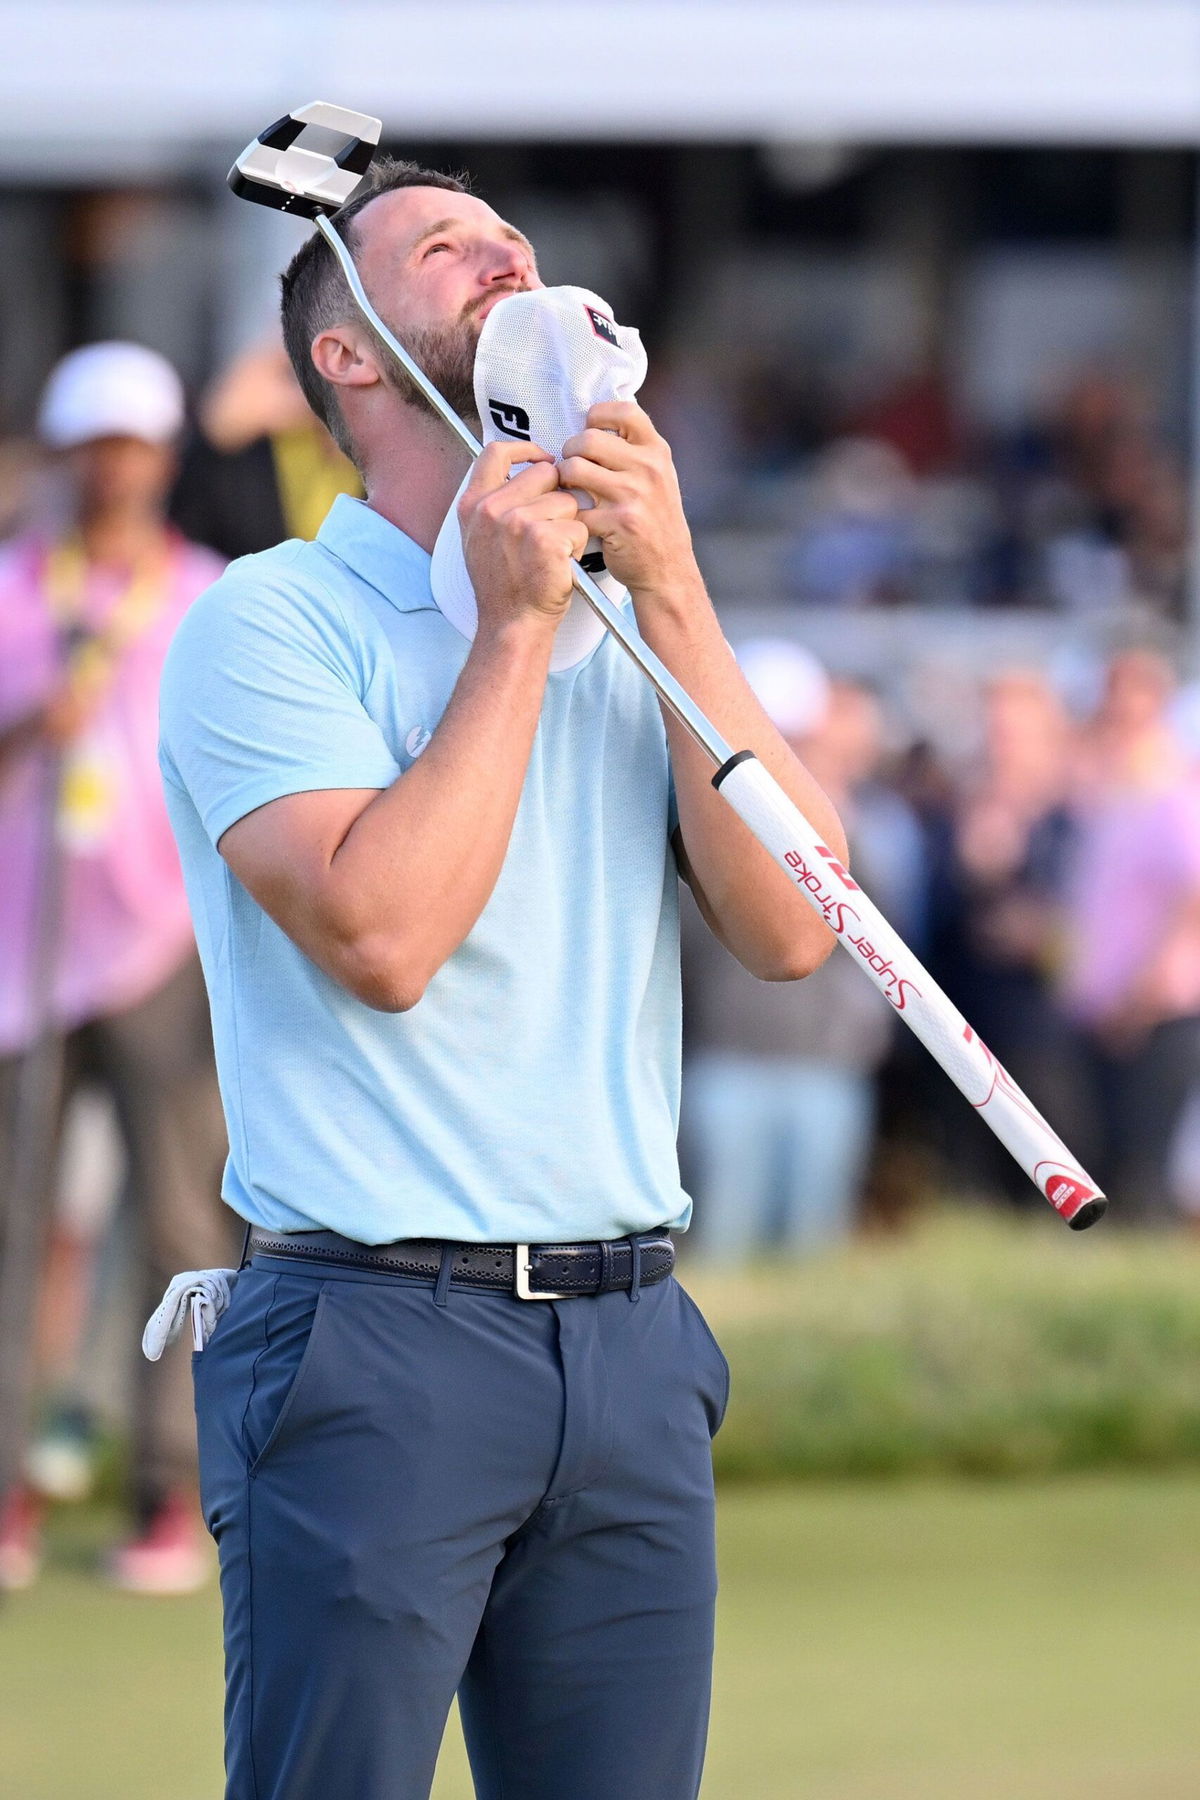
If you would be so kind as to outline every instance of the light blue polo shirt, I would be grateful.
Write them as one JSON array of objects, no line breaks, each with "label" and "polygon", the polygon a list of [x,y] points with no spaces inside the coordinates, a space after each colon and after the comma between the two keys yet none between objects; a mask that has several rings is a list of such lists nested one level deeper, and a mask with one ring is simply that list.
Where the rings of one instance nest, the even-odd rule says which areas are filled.
[{"label": "light blue polo shirt", "polygon": [[223,1195],[245,1219],[275,1229],[331,1228],[368,1244],[411,1236],[498,1242],[609,1238],[662,1223],[686,1226],[691,1207],[680,1187],[676,1150],[680,1049],[677,872],[669,841],[672,801],[665,733],[652,689],[609,637],[582,664],[550,676],[507,857],[495,889],[477,924],[406,1014],[372,1011],[314,965],[244,890],[215,848],[224,831],[250,811],[290,792],[386,786],[404,774],[436,728],[470,648],[431,598],[428,554],[360,501],[339,497],[313,544],[294,541],[237,562],[189,610],[167,658],[162,691],[160,760],[210,996],[219,1076],[231,1143]]}]

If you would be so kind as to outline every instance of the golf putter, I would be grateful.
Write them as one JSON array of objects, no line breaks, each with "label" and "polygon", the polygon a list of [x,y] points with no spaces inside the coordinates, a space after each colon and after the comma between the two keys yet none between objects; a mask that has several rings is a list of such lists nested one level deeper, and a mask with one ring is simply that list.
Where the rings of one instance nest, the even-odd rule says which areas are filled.
[{"label": "golf putter", "polygon": [[[734,751],[657,657],[629,630],[621,611],[577,562],[572,563],[573,584],[653,687],[660,700],[716,766],[713,785],[954,1082],[1066,1223],[1080,1231],[1102,1217],[1108,1202],[1055,1133],[777,783],[750,750]],[[313,102],[276,121],[248,146],[229,172],[229,185],[238,196],[312,220],[338,261],[361,314],[474,459],[483,448],[379,316],[366,293],[349,250],[328,217],[350,198],[368,169],[383,128],[379,119],[323,102]],[[338,141],[337,150],[313,149],[299,141],[307,127],[320,127],[319,142]]]}]

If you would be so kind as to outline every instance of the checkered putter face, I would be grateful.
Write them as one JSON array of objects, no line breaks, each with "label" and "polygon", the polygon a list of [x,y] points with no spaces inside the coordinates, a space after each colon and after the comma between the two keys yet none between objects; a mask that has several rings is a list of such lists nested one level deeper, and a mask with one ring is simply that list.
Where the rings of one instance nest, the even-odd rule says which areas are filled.
[{"label": "checkered putter face", "polygon": [[[240,155],[229,172],[228,185],[239,197],[307,218],[335,211],[351,197],[367,171],[378,145],[383,123],[377,118],[319,101],[302,106],[267,127]],[[317,149],[298,141],[310,127],[336,139],[336,149]]]}]

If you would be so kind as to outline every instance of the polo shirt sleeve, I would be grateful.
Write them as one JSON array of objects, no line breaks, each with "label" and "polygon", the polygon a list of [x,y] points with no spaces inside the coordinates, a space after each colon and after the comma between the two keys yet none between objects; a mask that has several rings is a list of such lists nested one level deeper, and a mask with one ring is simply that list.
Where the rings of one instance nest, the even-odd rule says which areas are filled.
[{"label": "polo shirt sleeve", "polygon": [[371,647],[356,637],[331,596],[289,579],[277,551],[268,570],[257,569],[258,557],[235,566],[193,605],[177,632],[165,662],[160,701],[160,761],[164,779],[186,790],[212,843],[247,813],[287,794],[345,788],[386,788],[403,772],[364,701],[371,683]]}]

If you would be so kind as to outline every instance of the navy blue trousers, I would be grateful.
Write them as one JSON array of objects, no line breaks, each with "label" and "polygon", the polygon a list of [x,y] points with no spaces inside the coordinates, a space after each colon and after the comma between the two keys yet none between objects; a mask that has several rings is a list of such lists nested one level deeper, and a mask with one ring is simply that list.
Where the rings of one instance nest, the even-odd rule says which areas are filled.
[{"label": "navy blue trousers", "polygon": [[439,1305],[430,1285],[258,1256],[239,1278],[231,1305],[195,1366],[203,1509],[220,1554],[225,1619],[227,1800],[427,1800],[450,1704],[456,1690],[479,1800],[694,1800],[699,1788],[708,1715],[716,1575],[711,1445],[728,1397],[728,1366],[695,1305],[672,1278],[648,1289],[547,1303],[451,1286]]}]

